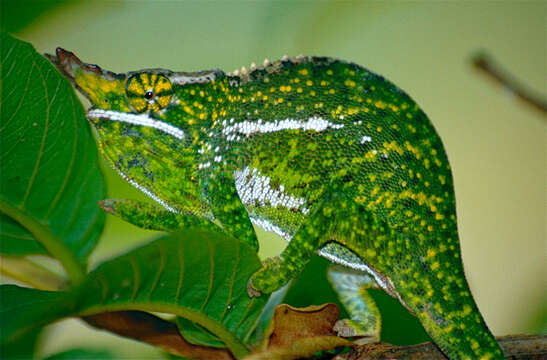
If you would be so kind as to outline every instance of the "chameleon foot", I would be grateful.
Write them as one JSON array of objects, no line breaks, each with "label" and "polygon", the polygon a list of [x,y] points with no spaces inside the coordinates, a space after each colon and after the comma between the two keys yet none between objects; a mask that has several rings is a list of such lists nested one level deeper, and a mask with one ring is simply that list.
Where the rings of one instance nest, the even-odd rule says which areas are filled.
[{"label": "chameleon foot", "polygon": [[260,291],[255,289],[252,285],[251,279],[250,278],[247,284],[247,290],[248,296],[252,298],[255,297],[259,297],[263,294]]}]

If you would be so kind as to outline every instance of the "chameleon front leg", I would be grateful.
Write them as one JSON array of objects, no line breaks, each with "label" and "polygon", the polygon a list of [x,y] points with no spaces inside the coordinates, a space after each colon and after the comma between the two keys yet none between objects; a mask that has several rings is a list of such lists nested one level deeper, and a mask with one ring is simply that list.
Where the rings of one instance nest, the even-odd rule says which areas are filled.
[{"label": "chameleon front leg", "polygon": [[136,226],[144,229],[171,232],[184,229],[195,228],[207,229],[218,232],[222,230],[214,223],[204,218],[198,216],[172,212],[154,204],[140,201],[128,200],[106,199],[99,203],[100,207],[107,212],[120,218]]},{"label": "chameleon front leg", "polygon": [[233,236],[240,241],[248,244],[258,252],[259,247],[257,238],[253,227],[246,210],[237,193],[233,176],[225,172],[218,172],[214,175],[210,176],[208,181],[204,185],[205,194],[215,218],[221,225],[225,231]]}]

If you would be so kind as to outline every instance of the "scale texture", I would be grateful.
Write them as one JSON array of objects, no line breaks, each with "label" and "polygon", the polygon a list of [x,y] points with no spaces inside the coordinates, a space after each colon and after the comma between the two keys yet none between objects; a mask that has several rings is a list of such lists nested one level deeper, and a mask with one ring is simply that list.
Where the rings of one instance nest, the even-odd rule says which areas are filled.
[{"label": "scale texture", "polygon": [[[227,232],[257,248],[252,223],[291,241],[280,256],[268,260],[250,280],[248,292],[255,296],[278,289],[299,272],[315,252],[343,265],[370,272],[378,284],[416,315],[433,340],[451,359],[502,358],[503,354],[480,314],[468,288],[460,254],[452,174],[442,142],[426,115],[407,94],[385,79],[356,64],[325,57],[304,57],[288,58],[228,74],[215,70],[190,73],[156,69],[117,74],[83,63],[70,52],[58,49],[54,62],[92,102],[88,117],[96,129],[103,154],[124,177],[163,206],[154,220],[163,229],[161,213],[176,213],[187,224],[192,217],[215,222]],[[134,211],[128,220],[138,223],[138,211]]]}]

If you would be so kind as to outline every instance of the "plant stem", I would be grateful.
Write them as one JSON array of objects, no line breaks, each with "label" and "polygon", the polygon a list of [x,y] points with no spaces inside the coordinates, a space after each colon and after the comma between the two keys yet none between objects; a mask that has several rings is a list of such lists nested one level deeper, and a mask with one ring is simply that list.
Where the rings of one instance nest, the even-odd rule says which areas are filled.
[{"label": "plant stem", "polygon": [[4,274],[13,279],[41,290],[60,290],[66,285],[66,281],[58,275],[43,267],[25,258],[2,255],[0,257],[0,273]]},{"label": "plant stem", "polygon": [[83,279],[85,275],[85,271],[82,265],[78,261],[74,255],[62,240],[51,231],[48,226],[27,213],[25,210],[13,205],[4,199],[0,198],[0,211],[11,217],[24,227],[31,232],[33,236],[37,239],[52,256],[59,260],[65,270],[73,285],[80,283]]}]

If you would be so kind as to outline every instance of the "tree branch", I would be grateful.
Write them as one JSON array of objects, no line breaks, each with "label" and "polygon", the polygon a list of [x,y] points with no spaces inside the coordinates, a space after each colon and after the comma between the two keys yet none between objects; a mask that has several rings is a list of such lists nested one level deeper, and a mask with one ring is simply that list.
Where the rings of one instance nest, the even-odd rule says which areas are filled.
[{"label": "tree branch", "polygon": [[485,53],[477,53],[472,59],[472,63],[475,68],[483,72],[508,90],[519,99],[532,106],[544,114],[547,113],[547,102],[538,95],[534,94],[517,81],[513,76],[499,68],[499,66],[494,62],[490,56]]},{"label": "tree branch", "polygon": [[[447,359],[437,346],[430,342],[417,345],[407,346],[397,346],[385,343],[374,343],[356,347],[346,354],[338,355],[334,360],[369,360],[392,359],[419,360],[419,359],[442,360]],[[502,348],[507,359],[547,359],[547,335],[510,335],[496,338]]]}]

